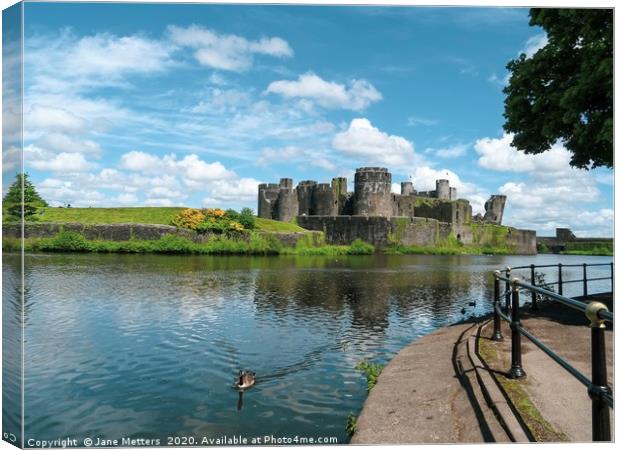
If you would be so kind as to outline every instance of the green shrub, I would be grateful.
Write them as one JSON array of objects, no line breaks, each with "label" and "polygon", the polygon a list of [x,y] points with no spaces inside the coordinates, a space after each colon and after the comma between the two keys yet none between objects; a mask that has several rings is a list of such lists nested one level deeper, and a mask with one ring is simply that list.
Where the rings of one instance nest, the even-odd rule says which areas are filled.
[{"label": "green shrub", "polygon": [[81,233],[70,231],[62,231],[52,238],[42,239],[39,245],[39,248],[44,251],[64,251],[83,252],[92,250],[91,243]]},{"label": "green shrub", "polygon": [[162,253],[192,253],[194,243],[186,238],[171,234],[163,235],[158,241],[153,241],[154,245],[154,251]]},{"label": "green shrub", "polygon": [[242,208],[238,218],[236,219],[245,229],[250,230],[254,229],[256,225],[255,222],[255,217],[251,208]]},{"label": "green shrub", "polygon": [[360,239],[355,239],[351,244],[349,248],[347,253],[351,255],[370,255],[374,253],[375,249],[373,245],[367,243]]}]

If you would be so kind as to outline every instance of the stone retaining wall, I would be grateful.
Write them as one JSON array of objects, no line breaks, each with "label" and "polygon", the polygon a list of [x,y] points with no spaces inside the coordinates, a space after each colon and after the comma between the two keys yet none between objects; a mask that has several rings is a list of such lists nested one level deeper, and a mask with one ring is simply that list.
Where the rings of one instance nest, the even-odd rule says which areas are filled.
[{"label": "stone retaining wall", "polygon": [[[25,238],[41,238],[52,237],[61,231],[72,231],[81,233],[86,239],[93,240],[125,241],[130,239],[143,240],[157,240],[166,235],[172,234],[186,238],[197,243],[207,242],[214,234],[210,233],[200,234],[194,231],[167,225],[131,223],[99,224],[65,223],[39,222],[27,222],[24,231]],[[320,243],[322,232],[307,232],[259,232],[260,235],[276,237],[283,245],[294,247],[300,239],[307,239],[310,235],[313,243]],[[2,227],[4,237],[21,238],[21,223],[5,223]],[[240,234],[238,239],[248,240],[250,235]]]},{"label": "stone retaining wall", "polygon": [[[411,218],[406,217],[354,216],[298,216],[297,221],[300,226],[310,230],[323,231],[327,244],[342,245],[348,245],[356,239],[361,239],[379,248],[385,247],[392,243],[411,246],[432,246],[440,244],[452,233],[466,245],[494,246],[498,247],[507,246],[514,247],[516,254],[536,254],[536,231],[504,227],[500,230],[495,226],[479,225],[474,233],[471,225],[452,226],[448,223],[428,218],[415,217]],[[498,231],[505,233],[500,235]]]},{"label": "stone retaining wall", "polygon": [[403,217],[391,218],[376,216],[299,216],[297,219],[300,226],[310,230],[323,231],[327,244],[340,245],[349,245],[356,239],[360,239],[377,247],[381,248],[395,242],[405,245],[432,246],[437,244],[443,239],[447,238],[450,232],[450,225],[433,219],[421,218],[407,218]]}]

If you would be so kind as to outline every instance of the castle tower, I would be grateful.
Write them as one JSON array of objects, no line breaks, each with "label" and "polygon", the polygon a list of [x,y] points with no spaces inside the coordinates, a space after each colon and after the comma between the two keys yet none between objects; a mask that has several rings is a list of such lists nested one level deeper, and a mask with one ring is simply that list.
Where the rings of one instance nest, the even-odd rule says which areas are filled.
[{"label": "castle tower", "polygon": [[449,190],[449,200],[457,200],[457,189],[454,187],[450,187]]},{"label": "castle tower", "polygon": [[311,180],[306,180],[299,182],[296,189],[297,193],[299,208],[298,215],[310,215],[312,204],[312,199],[314,190],[318,182]]},{"label": "castle tower", "polygon": [[298,214],[299,210],[299,205],[297,193],[293,186],[293,180],[289,178],[283,178],[280,180],[278,197],[276,204],[274,217],[276,220],[288,222],[292,221]]},{"label": "castle tower", "polygon": [[414,195],[415,190],[414,192],[413,184],[410,180],[405,182],[401,182],[401,195],[405,196],[410,195]]},{"label": "castle tower", "polygon": [[450,198],[450,193],[449,180],[445,179],[440,179],[436,180],[436,197],[439,199],[445,200],[449,200]]},{"label": "castle tower", "polygon": [[335,202],[336,215],[343,215],[346,206],[347,200],[347,177],[336,177],[332,179],[331,185],[333,192]]},{"label": "castle tower", "polygon": [[354,188],[354,201],[353,214],[367,216],[379,216],[392,217],[391,186],[391,175],[386,168],[371,167],[357,168],[355,175]]},{"label": "castle tower", "polygon": [[259,185],[258,190],[258,217],[269,219],[273,219],[274,217],[275,208],[279,193],[279,185],[274,183],[264,183]]},{"label": "castle tower", "polygon": [[504,206],[505,208],[506,196],[504,195],[492,195],[485,203],[485,213],[483,219],[485,222],[490,223],[501,225],[503,216]]},{"label": "castle tower", "polygon": [[312,206],[310,211],[310,215],[333,216],[337,215],[337,203],[332,186],[327,183],[318,183],[313,191]]}]

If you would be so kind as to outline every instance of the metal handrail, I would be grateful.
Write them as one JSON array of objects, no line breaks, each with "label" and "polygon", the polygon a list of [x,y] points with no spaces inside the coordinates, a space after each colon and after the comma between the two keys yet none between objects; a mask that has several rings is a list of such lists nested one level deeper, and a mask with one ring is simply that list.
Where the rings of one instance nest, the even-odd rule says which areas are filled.
[{"label": "metal handrail", "polygon": [[[521,266],[511,267],[503,269],[500,269],[500,272],[504,272],[507,270],[517,270],[528,269],[532,266],[530,265],[526,266]],[[609,265],[614,263],[586,263],[585,265],[588,267],[599,266],[604,266]],[[550,264],[546,265],[536,265],[535,268],[544,268],[557,267],[558,264]],[[584,264],[562,264],[563,267],[582,267]]]},{"label": "metal handrail", "polygon": [[[588,282],[594,281],[611,280],[611,291],[613,296],[613,287],[614,281],[613,276],[614,270],[614,262],[609,263],[573,264],[564,264],[560,263],[556,264],[539,265],[537,266],[533,264],[526,266],[509,267],[499,270],[500,274],[504,273],[508,279],[513,271],[529,269],[531,285],[535,285],[536,279],[536,269],[543,268],[558,267],[558,282],[545,282],[545,286],[558,286],[559,295],[563,295],[563,287],[565,284],[578,283],[583,283],[583,298],[587,300],[588,294]],[[610,266],[610,277],[587,278],[587,268],[597,266]],[[583,278],[575,280],[564,280],[562,270],[567,267],[581,267],[583,271]],[[537,310],[537,298],[535,293],[532,293],[532,309]]]},{"label": "metal handrail", "polygon": [[[596,302],[587,303],[562,295],[562,283],[582,281],[584,285],[584,299],[587,299],[587,281],[611,280],[613,293],[613,264],[589,264],[595,266],[611,265],[611,277],[587,278],[587,264],[570,266],[575,267],[583,267],[584,280],[562,281],[562,264],[559,264],[558,282],[544,284],[547,285],[558,285],[560,294],[535,285],[535,268],[553,267],[557,265],[537,266],[533,265],[494,271],[494,314],[492,340],[504,340],[501,331],[501,320],[508,322],[511,329],[511,367],[508,377],[518,379],[526,376],[522,365],[521,334],[529,340],[585,386],[592,401],[592,433],[594,441],[611,441],[611,428],[609,407],[613,408],[613,396],[607,381],[605,342],[605,322],[613,322],[613,315],[604,304]],[[592,361],[592,380],[583,374],[522,326],[520,320],[520,289],[528,290],[532,298],[532,310],[537,310],[536,297],[541,295],[583,313],[590,320]],[[512,270],[531,269],[531,284],[511,276]],[[501,299],[506,298],[505,315],[502,311]],[[501,281],[505,284],[504,292],[501,292]]]}]

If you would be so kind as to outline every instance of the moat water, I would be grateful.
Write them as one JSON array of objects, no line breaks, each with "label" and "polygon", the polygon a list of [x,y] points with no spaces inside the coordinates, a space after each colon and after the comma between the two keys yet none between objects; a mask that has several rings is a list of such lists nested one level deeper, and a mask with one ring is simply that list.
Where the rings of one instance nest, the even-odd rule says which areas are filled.
[{"label": "moat water", "polygon": [[[233,257],[65,254],[38,254],[25,257],[24,354],[25,380],[25,442],[70,438],[85,439],[158,438],[164,446],[170,437],[187,437],[200,444],[203,437],[214,438],[223,436],[336,437],[341,444],[348,441],[345,427],[349,413],[359,414],[367,394],[364,376],[354,368],[363,359],[386,364],[405,345],[436,329],[491,310],[492,270],[509,265],[597,262],[612,262],[610,257],[540,255],[532,257],[506,256],[402,256],[306,257]],[[6,254],[3,258],[4,372],[4,431],[19,430],[19,356],[13,350],[19,339],[19,255]],[[256,371],[258,383],[244,394],[242,405],[231,383],[239,368]],[[590,284],[590,292],[609,291],[609,281]],[[581,269],[564,269],[564,280],[581,278]],[[608,276],[609,268],[591,269],[593,276]],[[579,284],[565,288],[565,294],[579,294]],[[547,281],[554,281],[555,271],[548,272]]]}]

